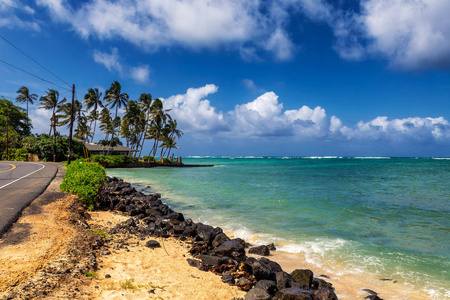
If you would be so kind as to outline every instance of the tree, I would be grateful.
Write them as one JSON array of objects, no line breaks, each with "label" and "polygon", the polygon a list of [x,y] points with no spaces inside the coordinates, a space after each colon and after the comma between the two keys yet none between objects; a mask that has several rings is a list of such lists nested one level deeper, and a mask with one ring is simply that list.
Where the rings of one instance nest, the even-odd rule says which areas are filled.
[{"label": "tree", "polygon": [[181,148],[176,144],[174,137],[166,136],[165,135],[163,142],[160,147],[164,149],[165,149],[163,154],[163,151],[161,151],[161,160],[162,158],[167,150],[168,150],[168,152],[167,156],[169,157],[170,155],[171,149]]},{"label": "tree", "polygon": [[141,142],[140,149],[138,156],[139,157],[140,157],[143,149],[146,138],[146,134],[149,124],[152,105],[152,98],[151,94],[147,93],[142,93],[139,98],[138,100],[142,111],[145,115],[145,126],[140,138]]},{"label": "tree", "polygon": [[100,119],[100,128],[105,134],[105,139],[103,140],[108,140],[109,134],[112,134],[113,128],[112,124],[112,120],[110,112],[108,108],[106,107],[105,107],[101,110],[99,121]]},{"label": "tree", "polygon": [[127,146],[131,147],[133,149],[137,150],[140,145],[140,140],[144,132],[145,126],[145,115],[140,105],[136,101],[130,100],[126,106],[121,128],[122,136],[126,138],[127,142]]},{"label": "tree", "polygon": [[96,125],[96,123],[99,118],[98,108],[103,106],[103,105],[100,99],[102,95],[102,93],[96,88],[92,89],[92,87],[85,96],[84,101],[86,105],[86,109],[88,110],[92,109],[91,113],[89,115],[89,119],[91,123],[91,124],[88,126],[92,128],[92,122],[94,122],[93,132],[92,137],[92,142],[95,135]]},{"label": "tree", "polygon": [[[110,89],[107,90],[104,97],[104,100],[106,100],[106,105],[110,106],[112,108],[116,107],[115,117],[113,127],[114,129],[119,125],[115,123],[118,113],[118,109],[127,104],[129,98],[128,94],[124,93],[122,93],[120,83],[116,81],[114,81],[111,85]],[[115,129],[112,133],[112,138],[114,138]],[[109,148],[108,151],[108,155],[110,151],[110,149]]]},{"label": "tree", "polygon": [[[21,148],[24,146],[23,142],[25,138],[31,136],[31,123],[24,109],[18,106],[15,106],[12,102],[5,99],[0,99],[0,146],[4,156],[8,155],[9,160],[13,158],[12,151],[13,148]],[[8,153],[3,152],[6,148],[8,142]],[[0,157],[2,154],[0,151]]]},{"label": "tree", "polygon": [[153,102],[151,106],[150,113],[150,125],[148,128],[147,138],[154,138],[154,144],[150,152],[154,151],[153,152],[152,156],[155,156],[158,148],[158,142],[162,141],[163,135],[163,131],[165,128],[167,118],[171,117],[166,113],[171,110],[164,110],[162,101],[160,99],[156,98]]},{"label": "tree", "polygon": [[52,110],[52,116],[51,118],[50,133],[53,126],[53,161],[57,160],[56,159],[56,132],[57,120],[55,112],[56,112],[56,109],[63,105],[66,100],[64,97],[64,99],[60,101],[59,98],[59,92],[55,90],[51,89],[48,89],[47,94],[43,96],[40,98],[41,104],[42,107],[47,110]]},{"label": "tree", "polygon": [[28,117],[28,103],[33,104],[34,104],[34,101],[37,101],[38,97],[36,94],[30,94],[29,90],[27,87],[23,86],[17,91],[18,95],[16,98],[16,101],[20,103],[22,103],[26,102],[27,106],[26,112],[27,114],[27,119]]}]

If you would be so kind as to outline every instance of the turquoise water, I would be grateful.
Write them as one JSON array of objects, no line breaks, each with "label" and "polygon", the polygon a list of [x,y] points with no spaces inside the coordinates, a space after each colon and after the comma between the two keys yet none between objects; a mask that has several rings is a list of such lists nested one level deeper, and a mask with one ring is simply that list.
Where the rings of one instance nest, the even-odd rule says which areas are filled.
[{"label": "turquoise water", "polygon": [[322,266],[324,260],[344,263],[345,269],[341,272],[368,272],[396,280],[427,291],[435,299],[450,297],[450,159],[414,158],[238,158],[228,157],[220,158],[208,157],[204,158],[185,158],[183,163],[202,164],[215,164],[210,168],[108,169],[108,175],[117,176],[141,186],[151,185],[152,191],[162,193],[164,201],[188,217],[230,230],[242,237],[251,239],[257,243],[275,242],[284,251],[304,254],[309,262]]}]

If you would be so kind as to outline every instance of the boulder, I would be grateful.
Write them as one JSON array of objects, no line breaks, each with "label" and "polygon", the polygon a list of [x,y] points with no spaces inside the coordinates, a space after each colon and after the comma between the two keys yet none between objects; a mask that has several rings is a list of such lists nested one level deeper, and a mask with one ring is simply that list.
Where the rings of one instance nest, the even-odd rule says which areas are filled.
[{"label": "boulder", "polygon": [[312,287],[311,286],[313,281],[313,273],[311,270],[305,269],[295,269],[291,274],[295,282],[299,283],[304,286],[308,288],[308,289]]},{"label": "boulder", "polygon": [[272,298],[265,290],[258,288],[253,287],[245,296],[244,299],[247,300],[269,300]]},{"label": "boulder", "polygon": [[270,251],[276,251],[276,248],[274,243],[272,243],[266,246],[268,247]]},{"label": "boulder", "polygon": [[209,244],[213,238],[213,234],[212,234],[214,229],[212,226],[203,224],[202,223],[198,223],[196,228],[197,234],[198,237]]},{"label": "boulder", "polygon": [[315,290],[319,290],[323,288],[332,289],[332,284],[325,281],[325,280],[318,278],[314,278],[314,279],[312,283],[312,288]]},{"label": "boulder", "polygon": [[233,275],[225,275],[221,277],[222,282],[230,284],[235,284],[235,279]]},{"label": "boulder", "polygon": [[317,300],[338,300],[337,296],[336,295],[332,289],[326,288],[322,288],[315,292],[315,296]]},{"label": "boulder", "polygon": [[[245,246],[238,240],[240,239],[234,239],[225,242],[211,251],[210,254],[214,256],[226,256],[231,258],[237,261],[241,261],[245,260],[246,256],[245,255]],[[197,230],[198,232],[198,228],[197,226]]]},{"label": "boulder", "polygon": [[246,260],[246,264],[248,264],[251,268],[251,272],[254,276],[257,281],[265,279],[270,279],[271,271],[265,266],[258,261],[254,259],[250,259],[250,258]]},{"label": "boulder", "polygon": [[291,281],[295,281],[294,280],[291,275],[283,271],[279,272],[277,272],[276,271],[275,276],[277,287],[277,289],[280,291],[286,288],[290,288],[291,286]]},{"label": "boulder", "polygon": [[204,270],[201,268],[202,264],[200,260],[190,259],[188,257],[187,261],[188,263],[191,267],[195,267],[201,270]]},{"label": "boulder", "polygon": [[254,254],[262,256],[266,256],[270,255],[270,251],[268,247],[269,246],[262,245],[260,246],[250,248],[248,252],[251,254]]},{"label": "boulder", "polygon": [[376,295],[370,295],[368,296],[367,296],[363,299],[370,300],[383,300],[383,299]]},{"label": "boulder", "polygon": [[230,264],[230,258],[226,257],[213,256],[209,255],[200,254],[199,257],[201,260],[203,265],[212,266],[218,266],[224,264]]},{"label": "boulder", "polygon": [[273,272],[281,272],[283,271],[280,265],[279,264],[264,257],[261,257],[259,260],[262,264],[266,266],[267,268]]},{"label": "boulder", "polygon": [[265,291],[269,294],[273,296],[276,292],[277,291],[277,287],[275,282],[271,280],[260,280],[255,284],[255,288],[263,289]]},{"label": "boulder", "polygon": [[275,300],[314,300],[311,296],[309,291],[305,290],[295,287],[291,288],[286,288],[281,290],[277,292],[273,298]]},{"label": "boulder", "polygon": [[230,240],[226,234],[225,233],[221,233],[217,235],[216,235],[212,242],[212,246],[215,248],[219,246],[223,243],[229,240]]}]

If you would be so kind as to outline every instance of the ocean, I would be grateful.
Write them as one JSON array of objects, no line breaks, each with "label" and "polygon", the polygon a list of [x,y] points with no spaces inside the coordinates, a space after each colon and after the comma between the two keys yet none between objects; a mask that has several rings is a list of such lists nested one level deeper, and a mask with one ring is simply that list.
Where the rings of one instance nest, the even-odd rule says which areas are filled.
[{"label": "ocean", "polygon": [[[146,192],[162,194],[163,201],[189,218],[222,228],[255,244],[266,244],[274,242],[280,252],[289,254],[292,262],[304,263],[311,268],[316,268],[332,278],[339,278],[360,288],[375,288],[387,299],[424,299],[450,299],[450,159],[426,158],[401,158],[375,157],[369,158],[319,157],[188,157],[182,159],[185,164],[213,164],[215,167],[193,168],[107,169],[108,175],[120,177]],[[350,299],[360,292],[338,291],[338,297]]]}]

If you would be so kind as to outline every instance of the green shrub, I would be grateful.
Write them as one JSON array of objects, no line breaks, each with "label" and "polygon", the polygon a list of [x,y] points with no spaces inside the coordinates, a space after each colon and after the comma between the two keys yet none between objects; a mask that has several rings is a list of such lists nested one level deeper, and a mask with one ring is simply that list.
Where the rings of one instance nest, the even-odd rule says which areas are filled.
[{"label": "green shrub", "polygon": [[116,168],[124,166],[127,164],[138,161],[138,158],[129,156],[119,155],[106,156],[102,155],[95,155],[91,156],[91,162],[97,162],[101,165],[106,168]]},{"label": "green shrub", "polygon": [[168,158],[164,158],[163,161],[165,164],[172,164],[172,161],[169,159]]},{"label": "green shrub", "polygon": [[143,156],[144,163],[145,162],[150,162],[154,161],[154,157],[149,155],[150,156]]},{"label": "green shrub", "polygon": [[93,209],[93,204],[101,186],[106,180],[106,173],[103,167],[97,163],[88,163],[81,159],[73,161],[70,165],[67,166],[67,170],[59,189],[76,195],[91,209]]}]

